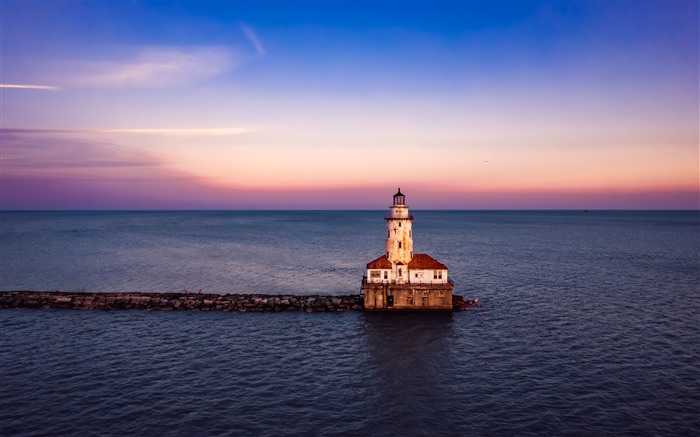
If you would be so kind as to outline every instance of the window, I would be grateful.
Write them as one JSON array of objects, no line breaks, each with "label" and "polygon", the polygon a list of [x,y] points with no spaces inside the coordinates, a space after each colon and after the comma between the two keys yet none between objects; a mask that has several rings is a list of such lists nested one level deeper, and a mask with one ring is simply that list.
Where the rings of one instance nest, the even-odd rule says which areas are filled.
[{"label": "window", "polygon": [[437,272],[438,271],[433,271],[433,279],[438,279]]},{"label": "window", "polygon": [[401,249],[402,247],[402,243],[400,242],[398,242],[398,248]]},{"label": "window", "polygon": [[400,222],[398,222],[398,226],[401,227],[402,225],[402,223]]},{"label": "window", "polygon": [[415,276],[415,278],[418,278],[418,273],[416,273]]},{"label": "window", "polygon": [[409,231],[409,237],[412,237],[412,231]]},{"label": "window", "polygon": [[370,278],[375,279],[381,278],[380,277],[380,271],[378,270],[370,270]]},{"label": "window", "polygon": [[402,276],[402,270],[400,267],[398,271],[398,276]]},{"label": "window", "polygon": [[443,273],[442,271],[438,271],[438,279],[442,279],[442,273]]},{"label": "window", "polygon": [[388,272],[386,271],[384,271],[384,278],[385,280],[388,279]]}]

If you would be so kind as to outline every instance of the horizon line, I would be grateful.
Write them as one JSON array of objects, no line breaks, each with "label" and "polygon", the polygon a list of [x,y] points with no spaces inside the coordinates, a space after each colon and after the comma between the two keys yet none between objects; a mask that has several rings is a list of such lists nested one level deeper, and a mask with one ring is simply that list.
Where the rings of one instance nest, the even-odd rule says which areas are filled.
[{"label": "horizon line", "polygon": [[[7,212],[258,212],[256,211],[265,212],[326,211],[349,212],[380,211],[386,210],[373,208],[365,209],[356,208],[352,209],[310,208],[303,209],[299,208],[293,209],[237,208],[222,209],[218,208],[180,209],[165,208],[161,209],[143,209],[139,208],[123,209],[112,208],[82,209],[0,209],[0,213]],[[666,212],[700,212],[700,208],[695,209],[679,208],[637,209],[622,208],[618,209],[602,208],[495,208],[454,209],[432,208],[420,209],[412,208],[413,211],[434,211],[457,212],[479,212],[483,211],[496,212],[501,211],[505,212],[518,211],[529,212],[527,211],[554,212],[560,211],[575,212]]]}]

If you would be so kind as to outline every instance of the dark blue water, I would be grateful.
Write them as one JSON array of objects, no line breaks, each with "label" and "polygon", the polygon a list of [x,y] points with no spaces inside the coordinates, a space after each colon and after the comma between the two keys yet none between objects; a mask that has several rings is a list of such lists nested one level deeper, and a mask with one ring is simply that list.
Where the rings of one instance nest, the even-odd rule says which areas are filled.
[{"label": "dark blue water", "polygon": [[[449,267],[459,294],[481,298],[482,310],[451,314],[271,313],[90,312],[51,310],[0,310],[0,435],[592,435],[697,435],[700,423],[700,216],[695,212],[417,212],[414,227],[415,252],[428,252]],[[311,212],[1,213],[0,289],[172,291],[335,293],[357,293],[364,264],[382,253],[385,231],[382,212]]]}]

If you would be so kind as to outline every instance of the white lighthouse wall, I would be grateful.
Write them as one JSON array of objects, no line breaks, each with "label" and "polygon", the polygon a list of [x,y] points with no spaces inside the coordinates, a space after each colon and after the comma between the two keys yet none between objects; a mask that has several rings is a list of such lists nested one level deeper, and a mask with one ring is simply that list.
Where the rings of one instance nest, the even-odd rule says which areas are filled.
[{"label": "white lighthouse wall", "polygon": [[391,269],[368,269],[366,273],[367,277],[367,281],[371,283],[387,283],[393,280]]},{"label": "white lighthouse wall", "polygon": [[387,226],[388,234],[385,246],[387,257],[391,262],[400,262],[408,264],[412,258],[413,254],[412,223],[410,219],[404,220],[387,220]]},{"label": "white lighthouse wall", "polygon": [[400,205],[402,206],[391,206],[390,209],[390,216],[393,218],[408,218],[409,216],[409,210],[408,206],[404,205]]},{"label": "white lighthouse wall", "polygon": [[[427,269],[410,269],[410,283],[437,284],[443,284],[448,282],[448,271],[443,269],[439,270]],[[435,278],[435,273],[438,272],[438,278]]]}]

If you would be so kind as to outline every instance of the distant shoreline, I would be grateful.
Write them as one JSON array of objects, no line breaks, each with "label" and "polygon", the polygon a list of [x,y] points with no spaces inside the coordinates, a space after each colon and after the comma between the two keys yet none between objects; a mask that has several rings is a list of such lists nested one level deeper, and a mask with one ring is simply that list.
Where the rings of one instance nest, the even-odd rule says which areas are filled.
[{"label": "distant shoreline", "polygon": [[[253,312],[332,312],[363,311],[363,298],[359,295],[319,295],[223,294],[184,292],[177,293],[129,292],[73,292],[51,291],[0,291],[0,309],[9,308],[45,308],[112,311],[133,309],[154,311],[196,311]],[[453,310],[465,310],[472,306],[480,306],[477,302],[465,299],[460,296],[453,296]]]}]

